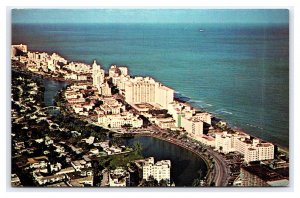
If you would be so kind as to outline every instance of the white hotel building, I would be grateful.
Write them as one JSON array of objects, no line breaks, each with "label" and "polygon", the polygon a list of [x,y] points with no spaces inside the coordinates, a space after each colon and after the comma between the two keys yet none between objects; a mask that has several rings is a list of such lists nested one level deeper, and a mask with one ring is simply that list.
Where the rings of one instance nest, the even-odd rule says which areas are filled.
[{"label": "white hotel building", "polygon": [[249,135],[242,133],[237,133],[229,134],[226,132],[222,132],[224,133],[216,133],[215,136],[215,147],[218,151],[226,154],[227,153],[236,151],[244,155],[244,158],[245,162],[258,161],[272,159],[274,159],[274,145],[270,143],[265,142],[261,142],[259,139],[255,138],[251,139]]},{"label": "white hotel building", "polygon": [[98,90],[102,89],[100,88],[101,86],[104,82],[105,72],[101,67],[99,64],[98,66],[95,59],[92,65],[92,74],[93,82],[93,86],[98,88]]},{"label": "white hotel building", "polygon": [[150,157],[146,159],[143,165],[143,179],[147,180],[148,181],[150,176],[151,176],[156,180],[159,182],[162,180],[166,180],[169,184],[170,180],[170,176],[171,162],[170,160],[166,160],[158,161],[154,164],[154,158],[152,157]]},{"label": "white hotel building", "polygon": [[125,83],[125,100],[130,104],[145,103],[156,104],[160,105],[163,109],[167,109],[169,103],[173,102],[174,92],[175,91],[165,86],[151,78],[147,77],[143,78],[144,77],[134,77],[136,78],[131,78],[127,81]]},{"label": "white hotel building", "polygon": [[103,126],[109,128],[122,128],[126,123],[126,125],[130,125],[134,128],[137,128],[142,127],[143,123],[143,120],[134,115],[130,113],[121,113],[123,114],[111,115],[99,115],[98,119],[98,123]]}]

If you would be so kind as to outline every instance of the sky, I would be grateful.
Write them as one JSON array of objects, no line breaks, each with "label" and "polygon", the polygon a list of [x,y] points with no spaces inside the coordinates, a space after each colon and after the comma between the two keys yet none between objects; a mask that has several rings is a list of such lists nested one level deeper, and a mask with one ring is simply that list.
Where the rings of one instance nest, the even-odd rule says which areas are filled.
[{"label": "sky", "polygon": [[12,22],[15,23],[288,23],[289,19],[289,12],[285,9],[235,9],[188,9],[14,9],[12,12]]}]

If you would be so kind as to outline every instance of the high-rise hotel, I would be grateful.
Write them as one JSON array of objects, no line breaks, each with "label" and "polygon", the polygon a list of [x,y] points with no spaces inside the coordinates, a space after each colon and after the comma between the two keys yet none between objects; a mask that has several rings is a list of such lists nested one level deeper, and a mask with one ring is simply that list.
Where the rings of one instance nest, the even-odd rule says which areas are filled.
[{"label": "high-rise hotel", "polygon": [[101,68],[101,67],[99,64],[98,66],[95,59],[92,66],[92,70],[93,86],[94,86],[98,88],[99,91],[101,86],[104,82],[105,71]]},{"label": "high-rise hotel", "polygon": [[169,103],[173,102],[174,92],[175,91],[165,86],[151,78],[147,77],[143,78],[144,77],[135,77],[125,82],[125,99],[129,104],[142,103],[154,103],[159,104],[162,108],[167,109]]}]

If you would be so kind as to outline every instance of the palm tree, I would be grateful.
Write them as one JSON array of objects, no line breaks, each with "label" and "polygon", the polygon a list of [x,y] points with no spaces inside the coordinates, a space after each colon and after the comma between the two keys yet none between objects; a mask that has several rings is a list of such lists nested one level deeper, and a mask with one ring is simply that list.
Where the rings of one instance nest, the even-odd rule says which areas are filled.
[{"label": "palm tree", "polygon": [[202,170],[200,168],[200,170],[196,172],[199,174],[198,178],[194,179],[193,184],[192,182],[192,186],[196,187],[201,185],[202,174]]},{"label": "palm tree", "polygon": [[198,178],[194,179],[194,180],[192,184],[193,188],[194,187],[200,186],[200,180],[201,179]]}]

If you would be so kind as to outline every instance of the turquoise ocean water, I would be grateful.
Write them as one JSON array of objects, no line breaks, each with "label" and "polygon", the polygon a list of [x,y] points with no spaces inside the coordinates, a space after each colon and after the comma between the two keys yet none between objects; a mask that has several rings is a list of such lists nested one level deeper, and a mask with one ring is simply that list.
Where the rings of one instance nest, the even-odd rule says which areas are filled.
[{"label": "turquoise ocean water", "polygon": [[229,122],[232,127],[240,128],[251,134],[285,147],[289,146],[289,29],[287,24],[270,25],[218,24],[12,24],[12,44],[29,44],[29,51],[36,51],[57,52],[69,60],[85,62],[91,64],[95,58],[104,68],[108,68],[111,64],[127,65],[132,75],[138,75],[151,76],[172,88],[180,95],[188,97],[193,105],[204,109]]}]

